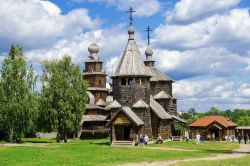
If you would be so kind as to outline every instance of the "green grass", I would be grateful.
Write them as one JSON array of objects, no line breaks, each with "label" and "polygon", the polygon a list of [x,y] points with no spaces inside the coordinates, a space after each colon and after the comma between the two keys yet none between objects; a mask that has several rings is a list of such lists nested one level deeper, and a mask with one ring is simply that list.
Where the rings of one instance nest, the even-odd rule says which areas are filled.
[{"label": "green grass", "polygon": [[174,141],[169,141],[162,144],[152,144],[149,146],[154,147],[162,147],[173,148],[182,149],[197,150],[214,151],[212,150],[221,151],[228,151],[230,150],[239,148],[239,147],[238,143],[224,142],[217,142],[219,141],[210,142],[206,141],[198,145],[196,145],[195,141],[190,141],[188,142],[184,141],[180,142]]},{"label": "green grass", "polygon": [[56,142],[56,138],[23,138],[22,140],[23,142],[34,143],[55,143]]},{"label": "green grass", "polygon": [[[66,144],[62,143],[53,143],[48,146],[44,146],[20,147],[0,147],[0,164],[5,166],[12,165],[24,166],[37,165],[45,166],[50,165],[68,165],[101,166],[105,166],[126,163],[137,162],[163,160],[169,160],[191,158],[203,157],[212,156],[219,153],[222,153],[233,148],[233,147],[237,148],[237,146],[228,144],[224,144],[224,148],[217,149],[217,144],[211,144],[211,146],[206,146],[213,150],[192,151],[194,152],[186,151],[174,151],[145,148],[136,147],[132,148],[117,147],[113,147],[107,146],[108,142],[106,139],[102,140],[86,140],[74,141]],[[166,143],[168,144],[175,145],[179,148],[179,147],[188,148],[196,147],[196,145],[192,144],[186,146],[181,142]],[[165,147],[166,144],[162,145]]]},{"label": "green grass", "polygon": [[250,164],[250,155],[248,155],[246,156],[241,158],[235,159],[218,160],[212,161],[197,161],[187,162],[183,162],[173,165],[176,166],[212,166],[210,165],[219,166],[249,166]]}]

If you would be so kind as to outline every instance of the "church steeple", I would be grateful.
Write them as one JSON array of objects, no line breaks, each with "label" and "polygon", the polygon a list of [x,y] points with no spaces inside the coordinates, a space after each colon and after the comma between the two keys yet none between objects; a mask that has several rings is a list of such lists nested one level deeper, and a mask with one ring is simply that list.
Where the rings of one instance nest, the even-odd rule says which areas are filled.
[{"label": "church steeple", "polygon": [[122,56],[119,62],[113,77],[122,76],[140,76],[147,77],[149,76],[146,69],[142,59],[141,56],[140,52],[136,43],[134,37],[135,32],[133,26],[133,20],[132,13],[136,11],[133,10],[133,8],[130,8],[128,12],[130,13],[130,26],[128,30],[128,34],[129,36],[128,41]]},{"label": "church steeple", "polygon": [[145,65],[148,67],[153,67],[154,65],[154,61],[152,59],[153,51],[150,45],[150,32],[153,30],[149,28],[151,27],[148,26],[145,31],[147,32],[147,37],[148,45],[146,51],[145,49],[146,61],[144,61]]}]

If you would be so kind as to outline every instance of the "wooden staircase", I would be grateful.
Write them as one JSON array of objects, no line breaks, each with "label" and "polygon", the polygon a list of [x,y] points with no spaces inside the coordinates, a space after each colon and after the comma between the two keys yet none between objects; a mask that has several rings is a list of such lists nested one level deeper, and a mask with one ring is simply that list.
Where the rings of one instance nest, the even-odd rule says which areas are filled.
[{"label": "wooden staircase", "polygon": [[134,142],[132,141],[113,141],[111,146],[116,146],[129,147],[134,146]]}]

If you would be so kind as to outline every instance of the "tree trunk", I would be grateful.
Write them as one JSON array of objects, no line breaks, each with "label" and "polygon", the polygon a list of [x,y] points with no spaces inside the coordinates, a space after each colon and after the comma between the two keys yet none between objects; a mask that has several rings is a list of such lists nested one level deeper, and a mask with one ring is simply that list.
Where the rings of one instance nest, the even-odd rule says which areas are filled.
[{"label": "tree trunk", "polygon": [[73,133],[73,139],[77,138],[76,137],[76,133]]},{"label": "tree trunk", "polygon": [[11,128],[9,134],[9,142],[13,142],[13,131],[14,133],[13,128]]},{"label": "tree trunk", "polygon": [[67,133],[65,133],[64,136],[64,143],[67,143]]}]

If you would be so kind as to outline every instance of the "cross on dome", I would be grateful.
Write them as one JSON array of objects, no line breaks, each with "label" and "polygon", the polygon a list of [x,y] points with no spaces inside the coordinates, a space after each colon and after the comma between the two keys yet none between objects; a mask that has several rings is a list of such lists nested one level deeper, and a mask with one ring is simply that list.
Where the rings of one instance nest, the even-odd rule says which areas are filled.
[{"label": "cross on dome", "polygon": [[129,17],[130,21],[130,26],[134,25],[133,24],[133,14],[132,16],[133,12],[137,12],[134,10],[133,9],[131,6],[127,12],[130,14],[130,19]]},{"label": "cross on dome", "polygon": [[145,31],[147,32],[147,33],[148,47],[150,44],[150,32],[153,30],[149,28],[151,27],[148,26]]}]

